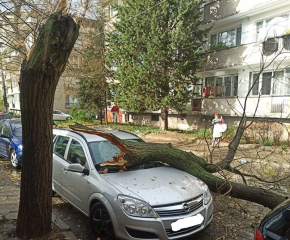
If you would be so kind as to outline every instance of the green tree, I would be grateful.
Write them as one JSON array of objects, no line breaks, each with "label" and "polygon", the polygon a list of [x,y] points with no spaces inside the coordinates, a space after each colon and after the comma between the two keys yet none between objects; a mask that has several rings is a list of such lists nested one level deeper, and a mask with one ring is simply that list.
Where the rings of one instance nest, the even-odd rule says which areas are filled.
[{"label": "green tree", "polygon": [[[106,102],[108,94],[108,86],[106,82],[105,54],[104,38],[99,36],[104,32],[104,20],[103,15],[99,15],[101,16],[95,21],[93,23],[92,29],[88,35],[87,42],[84,46],[85,50],[84,51],[83,59],[79,74],[78,73],[79,87],[77,97],[81,107],[90,111],[101,114],[103,109],[105,108],[107,104]],[[99,119],[102,121],[102,118]]]},{"label": "green tree", "polygon": [[112,75],[114,80],[113,89],[115,100],[121,107],[131,111],[157,110],[161,109],[162,129],[168,130],[168,109],[174,109],[178,111],[182,111],[186,103],[190,100],[192,93],[192,84],[198,79],[195,75],[197,70],[201,65],[201,49],[208,33],[209,29],[201,29],[201,12],[199,8],[203,1],[199,0],[150,0],[144,1],[124,0],[122,5],[115,5],[118,20],[113,23],[115,30],[108,35],[107,63],[112,71]]}]

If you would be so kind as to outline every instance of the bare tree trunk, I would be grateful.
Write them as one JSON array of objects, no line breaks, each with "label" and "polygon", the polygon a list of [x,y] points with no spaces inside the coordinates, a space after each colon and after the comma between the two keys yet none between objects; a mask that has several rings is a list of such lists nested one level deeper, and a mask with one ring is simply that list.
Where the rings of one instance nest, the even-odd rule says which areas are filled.
[{"label": "bare tree trunk", "polygon": [[67,15],[62,15],[62,10],[52,14],[44,25],[40,29],[38,38],[27,59],[23,61],[20,78],[21,104],[21,111],[23,130],[23,145],[22,168],[21,185],[20,202],[16,232],[19,237],[24,238],[33,238],[40,237],[51,231],[52,193],[51,187],[52,181],[52,115],[55,90],[59,79],[64,70],[71,51],[78,36],[79,28],[71,17]]},{"label": "bare tree trunk", "polygon": [[168,110],[166,109],[161,109],[161,129],[166,131],[167,129],[168,131]]}]

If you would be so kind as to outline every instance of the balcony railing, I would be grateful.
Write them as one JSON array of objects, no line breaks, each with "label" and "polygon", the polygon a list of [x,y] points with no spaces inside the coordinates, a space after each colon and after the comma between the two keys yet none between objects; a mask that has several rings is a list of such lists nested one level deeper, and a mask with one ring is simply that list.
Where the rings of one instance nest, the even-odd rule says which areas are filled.
[{"label": "balcony railing", "polygon": [[77,103],[65,103],[65,107],[70,107],[70,108]]}]

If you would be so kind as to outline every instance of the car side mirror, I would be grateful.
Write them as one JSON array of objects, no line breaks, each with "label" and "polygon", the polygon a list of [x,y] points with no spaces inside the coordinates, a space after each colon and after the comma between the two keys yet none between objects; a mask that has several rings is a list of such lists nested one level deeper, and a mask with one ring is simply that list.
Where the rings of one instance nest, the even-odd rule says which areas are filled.
[{"label": "car side mirror", "polygon": [[89,175],[89,169],[85,168],[80,164],[79,163],[76,163],[68,165],[67,170],[68,171],[82,173],[86,175]]}]

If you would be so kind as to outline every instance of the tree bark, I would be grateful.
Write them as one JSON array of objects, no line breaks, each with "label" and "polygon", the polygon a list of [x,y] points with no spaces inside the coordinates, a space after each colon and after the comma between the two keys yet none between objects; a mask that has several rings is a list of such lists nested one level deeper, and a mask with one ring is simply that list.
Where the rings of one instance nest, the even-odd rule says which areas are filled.
[{"label": "tree bark", "polygon": [[20,238],[33,238],[40,237],[51,231],[52,193],[51,187],[52,181],[52,127],[53,123],[52,118],[53,106],[55,90],[59,79],[64,70],[69,57],[79,33],[79,27],[69,15],[62,15],[62,9],[52,14],[46,22],[40,29],[38,38],[28,57],[22,62],[20,81],[20,90],[21,112],[23,131],[23,145],[22,168],[21,183],[20,202],[16,232]]},{"label": "tree bark", "polygon": [[242,199],[260,204],[266,207],[273,208],[283,201],[285,197],[268,190],[256,187],[233,182],[229,182],[224,179],[215,176],[210,173],[212,169],[204,159],[197,156],[190,152],[186,152],[179,149],[175,148],[170,144],[146,143],[132,142],[118,139],[114,135],[83,127],[79,125],[70,126],[72,129],[102,136],[118,147],[122,153],[116,157],[115,161],[102,164],[102,166],[111,165],[117,165],[123,170],[123,166],[129,166],[150,161],[161,161],[186,172],[200,179],[206,183],[211,191],[223,194],[226,193],[230,196],[237,198]]},{"label": "tree bark", "polygon": [[168,129],[168,110],[166,109],[161,109],[161,121],[162,119],[161,124],[161,129],[167,131]]}]

